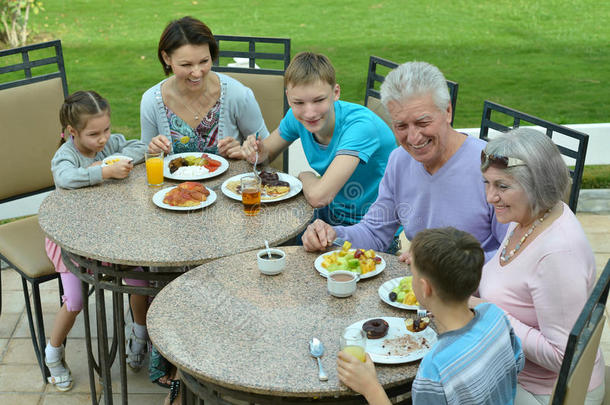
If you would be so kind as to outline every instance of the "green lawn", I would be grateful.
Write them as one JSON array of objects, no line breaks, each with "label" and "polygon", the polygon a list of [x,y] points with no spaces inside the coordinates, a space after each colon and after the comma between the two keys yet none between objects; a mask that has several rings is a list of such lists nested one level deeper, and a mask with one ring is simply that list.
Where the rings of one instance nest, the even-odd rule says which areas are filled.
[{"label": "green lawn", "polygon": [[335,64],[344,100],[362,103],[364,96],[364,86],[369,55],[376,55],[399,62],[416,59],[428,61],[439,66],[449,79],[459,82],[460,88],[455,120],[455,127],[479,127],[483,99],[490,99],[558,123],[608,122],[607,108],[610,92],[610,3],[596,0],[564,1],[497,0],[493,2],[446,0],[423,2],[401,0],[372,2],[360,0],[347,2],[276,0],[223,1],[213,0],[151,2],[147,0],[44,0],[45,11],[31,18],[37,41],[58,38],[62,39],[70,91],[92,88],[108,98],[113,108],[113,129],[130,137],[139,137],[139,102],[142,93],[164,76],[156,56],[156,46],[162,29],[170,19],[190,15],[200,18],[217,34],[290,37],[292,41],[292,54],[306,49],[326,53]]}]

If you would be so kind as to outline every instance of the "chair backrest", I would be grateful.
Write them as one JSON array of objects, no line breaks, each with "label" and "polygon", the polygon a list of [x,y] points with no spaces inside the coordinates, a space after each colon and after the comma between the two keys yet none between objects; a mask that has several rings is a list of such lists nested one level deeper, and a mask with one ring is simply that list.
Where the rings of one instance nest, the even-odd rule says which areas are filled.
[{"label": "chair backrest", "polygon": [[0,203],[9,201],[50,190],[54,188],[50,162],[59,144],[61,128],[59,117],[60,106],[68,95],[68,91],[61,44],[59,40],[0,51],[0,129],[2,144],[0,151]]},{"label": "chair backrest", "polygon": [[[288,109],[288,104],[285,96],[284,85],[284,73],[290,62],[290,38],[272,38],[222,35],[215,35],[219,48],[219,57],[212,69],[217,72],[221,72],[231,76],[252,90],[259,104],[266,125],[270,132],[276,129]],[[270,164],[274,167],[288,173],[288,148]],[[243,58],[243,66],[220,66],[221,58],[230,58],[229,62],[233,62],[233,58]],[[263,67],[258,69],[257,60]]]},{"label": "chair backrest", "polygon": [[[399,64],[376,56],[370,56],[367,77],[364,105],[370,109],[383,119],[391,129],[391,120],[386,109],[382,104],[379,89],[389,71],[399,66]],[[458,94],[458,90],[459,86],[457,82],[447,80],[448,89],[450,94],[452,109],[452,114],[451,125],[453,125]]]},{"label": "chair backrest", "polygon": [[[485,100],[484,105],[480,133],[480,138],[489,141],[489,129],[504,132],[520,126],[524,122],[538,126],[553,140],[569,166],[575,166],[570,170],[571,184],[566,200],[572,211],[576,212],[586,155],[589,136],[581,132],[542,119],[490,101]],[[491,116],[494,111],[494,117]]]},{"label": "chair backrest", "polygon": [[610,287],[610,259],[606,265],[572,330],[569,336],[562,364],[552,397],[549,403],[553,405],[582,404],[585,398],[599,346],[601,335],[606,318],[604,313]]}]

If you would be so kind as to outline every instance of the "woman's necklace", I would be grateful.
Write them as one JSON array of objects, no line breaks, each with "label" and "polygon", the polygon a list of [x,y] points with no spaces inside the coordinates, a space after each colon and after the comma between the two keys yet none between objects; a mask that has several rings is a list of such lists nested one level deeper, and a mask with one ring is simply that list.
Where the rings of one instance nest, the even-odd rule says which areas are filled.
[{"label": "woman's necklace", "polygon": [[527,238],[531,235],[535,228],[545,220],[549,215],[552,209],[551,206],[541,218],[536,219],[532,225],[527,231],[521,238],[514,248],[507,255],[506,253],[507,247],[514,233],[515,228],[511,232],[506,240],[506,242],[503,247],[500,257],[500,260],[505,263],[509,261],[519,250]]},{"label": "woman's necklace", "polygon": [[201,115],[199,112],[195,111],[188,105],[182,101],[182,99],[178,97],[178,100],[193,114],[194,118],[196,121],[200,121],[200,117]]}]

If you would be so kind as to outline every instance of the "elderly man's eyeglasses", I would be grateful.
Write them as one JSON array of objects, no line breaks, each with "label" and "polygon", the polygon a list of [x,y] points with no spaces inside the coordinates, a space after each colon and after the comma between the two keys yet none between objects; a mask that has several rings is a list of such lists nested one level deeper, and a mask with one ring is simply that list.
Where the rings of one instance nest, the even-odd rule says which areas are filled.
[{"label": "elderly man's eyeglasses", "polygon": [[517,166],[526,165],[525,162],[520,159],[511,157],[507,157],[493,154],[487,154],[483,149],[481,152],[481,165],[487,167],[492,164],[503,168],[507,168]]}]

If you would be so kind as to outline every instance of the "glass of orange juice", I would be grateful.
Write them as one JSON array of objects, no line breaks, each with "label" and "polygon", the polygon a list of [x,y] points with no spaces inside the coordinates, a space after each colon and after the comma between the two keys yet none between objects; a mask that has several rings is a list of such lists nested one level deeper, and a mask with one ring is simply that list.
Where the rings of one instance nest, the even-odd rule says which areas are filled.
[{"label": "glass of orange juice", "polygon": [[147,182],[149,186],[157,187],[161,186],[164,182],[163,169],[164,162],[163,161],[163,152],[154,153],[150,153],[146,152],[145,155]]},{"label": "glass of orange juice", "polygon": [[260,177],[252,175],[253,176],[245,176],[240,179],[240,189],[242,200],[244,213],[248,216],[254,216],[259,213],[261,204],[261,181]]},{"label": "glass of orange juice", "polygon": [[360,361],[365,362],[366,360],[365,350],[366,346],[366,336],[364,332],[361,328],[353,327],[349,327],[344,330],[340,340],[341,350],[359,359]]}]

